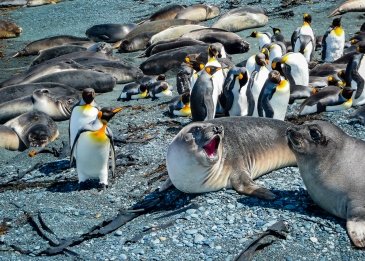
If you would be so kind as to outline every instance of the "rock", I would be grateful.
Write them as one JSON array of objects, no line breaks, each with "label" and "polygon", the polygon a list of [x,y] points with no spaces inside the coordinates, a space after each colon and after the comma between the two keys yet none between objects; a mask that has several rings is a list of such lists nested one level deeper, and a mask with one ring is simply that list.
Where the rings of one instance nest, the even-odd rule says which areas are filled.
[{"label": "rock", "polygon": [[124,233],[120,230],[115,231],[115,234],[113,235],[118,236],[122,236],[123,234]]},{"label": "rock", "polygon": [[128,259],[127,255],[123,254],[122,253],[119,257],[120,260],[127,260]]},{"label": "rock", "polygon": [[198,233],[198,230],[196,229],[187,229],[189,230],[185,230],[185,233],[189,235],[192,235]]},{"label": "rock", "polygon": [[196,234],[194,238],[194,243],[197,244],[202,244],[204,240],[205,239],[203,235],[199,234]]},{"label": "rock", "polygon": [[315,237],[310,237],[310,240],[314,243],[318,243],[318,239]]}]

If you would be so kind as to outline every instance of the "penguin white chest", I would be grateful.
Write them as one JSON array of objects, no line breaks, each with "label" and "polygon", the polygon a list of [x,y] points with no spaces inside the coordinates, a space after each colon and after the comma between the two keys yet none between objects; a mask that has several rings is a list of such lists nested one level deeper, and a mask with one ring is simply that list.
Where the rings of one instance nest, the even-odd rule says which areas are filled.
[{"label": "penguin white chest", "polygon": [[340,36],[337,35],[333,29],[330,34],[327,36],[326,41],[326,51],[325,62],[331,62],[342,57],[345,43],[345,34],[341,34]]},{"label": "penguin white chest", "polygon": [[108,171],[108,165],[110,146],[110,141],[108,137],[104,134],[99,131],[93,132],[85,132],[81,134],[78,140],[76,151],[76,166],[79,179],[79,182],[82,182],[88,179],[94,179],[99,178],[100,182],[107,185]]},{"label": "penguin white chest", "polygon": [[225,78],[222,70],[218,70],[211,78],[213,87],[213,97],[214,108],[218,107],[217,106],[218,100],[218,96],[222,93],[223,87],[224,82]]},{"label": "penguin white chest", "polygon": [[253,116],[258,117],[258,111],[257,107],[258,99],[266,80],[267,80],[269,74],[269,70],[265,67],[263,65],[255,76],[253,85],[252,86],[252,93],[255,105],[255,110],[254,108]]},{"label": "penguin white chest", "polygon": [[[365,80],[365,55],[363,55],[360,61],[360,64],[358,68],[358,72],[364,82]],[[365,103],[365,89],[364,89],[361,94],[357,99],[353,100],[353,105],[364,105]],[[357,89],[358,89],[357,83],[354,81],[352,81],[351,84],[352,88]]]},{"label": "penguin white chest", "polygon": [[98,113],[98,109],[90,105],[88,106],[76,106],[72,112],[70,119],[70,143],[71,149],[79,129],[92,121],[96,118]]},{"label": "penguin white chest", "polygon": [[284,84],[286,85],[281,88],[277,88],[270,101],[270,105],[271,105],[274,111],[274,113],[273,118],[276,119],[280,120],[284,120],[286,115],[288,105],[290,97],[290,89],[289,84]]},{"label": "penguin white chest", "polygon": [[229,115],[232,116],[247,116],[248,112],[248,103],[246,93],[248,83],[246,83],[246,85],[241,88],[238,81],[236,81],[233,89],[232,90],[234,97],[233,103],[231,108],[229,111]]}]

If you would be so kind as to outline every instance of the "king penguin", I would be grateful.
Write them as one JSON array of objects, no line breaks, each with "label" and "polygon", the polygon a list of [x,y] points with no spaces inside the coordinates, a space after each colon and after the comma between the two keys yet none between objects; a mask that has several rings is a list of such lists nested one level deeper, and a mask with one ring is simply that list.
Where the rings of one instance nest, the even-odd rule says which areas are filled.
[{"label": "king penguin", "polygon": [[280,73],[274,69],[270,73],[268,78],[265,83],[261,93],[259,97],[258,104],[258,115],[261,117],[271,118],[280,120],[284,120],[285,118],[290,97],[290,89],[289,82],[281,77]]},{"label": "king penguin", "polygon": [[94,100],[95,96],[95,92],[93,88],[85,88],[82,93],[82,97],[79,102],[79,103],[74,106],[71,113],[69,124],[69,141],[70,149],[72,149],[76,135],[77,135],[79,128],[92,121],[95,119],[99,111],[99,110]]},{"label": "king penguin", "polygon": [[292,47],[294,52],[301,52],[305,57],[308,63],[309,62],[310,62],[312,55],[312,54],[315,50],[316,44],[316,39],[314,35],[313,31],[311,27],[312,18],[310,14],[305,13],[303,16],[303,24],[302,26],[297,28],[293,33],[291,39]]},{"label": "king penguin", "polygon": [[324,35],[322,41],[322,60],[325,62],[331,62],[338,59],[342,57],[345,45],[345,34],[343,29],[341,25],[341,17],[337,18],[335,18],[332,22],[332,24],[328,29]]},{"label": "king penguin", "polygon": [[352,87],[352,89],[356,90],[354,96],[353,105],[361,105],[365,104],[365,94],[364,90],[365,80],[365,61],[364,57],[365,51],[365,41],[358,43],[356,50],[358,53],[353,56],[348,64],[346,68],[345,76],[345,80],[347,85]]},{"label": "king penguin", "polygon": [[110,129],[107,124],[112,117],[118,112],[122,110],[122,108],[102,108],[98,113],[97,118],[89,124],[87,124],[80,128],[76,136],[74,144],[71,151],[71,160],[70,164],[72,165],[74,156],[76,160],[76,167],[78,175],[79,187],[80,190],[87,188],[87,180],[92,179],[99,179],[99,185],[103,188],[107,187],[108,183],[108,171],[109,153],[111,156],[112,168],[111,170],[114,177],[115,161],[115,154],[112,131]]},{"label": "king penguin", "polygon": [[191,92],[193,88],[195,83],[205,66],[205,61],[203,61],[200,54],[188,54],[185,59],[184,62],[187,66],[191,68],[192,71],[191,72],[190,82],[189,84],[191,88],[190,91]]},{"label": "king penguin", "polygon": [[[225,116],[245,116],[253,114],[254,105],[254,101],[253,97],[249,83],[253,83],[250,80],[249,74],[244,67],[235,67],[230,69],[227,75],[223,88],[223,94],[221,99],[221,103],[224,108]],[[250,107],[251,111],[248,111]]]},{"label": "king penguin", "polygon": [[[124,86],[119,98],[117,99],[120,100],[125,101],[142,99],[147,98],[149,94],[148,91],[148,85],[144,83],[141,84],[137,83],[129,83],[131,84],[127,84]],[[153,81],[151,84],[155,83],[157,81]]]},{"label": "king penguin", "polygon": [[170,114],[177,116],[187,117],[191,116],[190,101],[190,92],[186,92],[172,99],[169,103],[169,110]]},{"label": "king penguin", "polygon": [[285,39],[282,33],[281,34],[281,29],[279,28],[277,28],[270,26],[271,27],[273,31],[273,36],[272,34],[271,41],[274,42],[281,42],[285,43]]},{"label": "king penguin", "polygon": [[248,36],[250,37],[257,38],[259,41],[259,48],[260,52],[261,50],[266,44],[270,44],[271,42],[271,37],[272,37],[271,33],[267,32],[262,32],[254,31]]}]

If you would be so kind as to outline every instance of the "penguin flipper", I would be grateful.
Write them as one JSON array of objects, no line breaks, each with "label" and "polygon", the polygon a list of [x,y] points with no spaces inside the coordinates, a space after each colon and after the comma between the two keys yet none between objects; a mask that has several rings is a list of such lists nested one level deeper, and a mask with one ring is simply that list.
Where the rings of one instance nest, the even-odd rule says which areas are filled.
[{"label": "penguin flipper", "polygon": [[354,70],[353,70],[352,74],[352,78],[357,84],[357,88],[355,96],[355,99],[359,98],[363,92],[364,90],[364,80],[359,73],[358,70],[359,64],[358,67]]},{"label": "penguin flipper", "polygon": [[256,76],[257,72],[253,72],[250,79],[246,90],[246,94],[248,103],[248,107],[247,116],[252,116],[254,112],[255,106],[255,101],[252,92],[252,87],[254,83],[254,79]]},{"label": "penguin flipper", "polygon": [[298,37],[300,30],[300,28],[297,28],[293,33],[291,37],[291,38],[292,49],[294,50],[295,43]]},{"label": "penguin flipper", "polygon": [[114,143],[113,134],[110,128],[108,127],[107,126],[106,133],[106,134],[110,141],[110,151],[111,169],[111,173],[113,178],[115,178],[115,169],[116,165],[115,154],[115,148]]},{"label": "penguin flipper", "polygon": [[74,159],[76,159],[74,153],[75,155],[75,151],[76,145],[80,136],[83,132],[89,131],[93,131],[92,125],[88,124],[86,125],[80,129],[79,130],[76,136],[73,144],[71,149],[70,160],[70,167],[74,166],[73,165]]},{"label": "penguin flipper", "polygon": [[328,36],[332,30],[332,27],[330,27],[330,29],[329,27],[323,37],[322,42],[322,52],[321,56],[323,62],[324,60],[325,62],[326,56],[327,45],[326,40]]}]

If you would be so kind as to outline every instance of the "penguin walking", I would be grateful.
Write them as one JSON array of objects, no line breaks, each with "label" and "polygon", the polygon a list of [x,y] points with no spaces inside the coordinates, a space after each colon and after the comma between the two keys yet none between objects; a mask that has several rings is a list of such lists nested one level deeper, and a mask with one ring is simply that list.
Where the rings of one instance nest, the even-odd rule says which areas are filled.
[{"label": "penguin walking", "polygon": [[[221,99],[221,103],[224,108],[225,116],[245,116],[253,114],[254,105],[254,101],[251,89],[250,83],[251,83],[248,71],[243,67],[236,67],[229,70],[223,88],[223,94]],[[250,107],[251,111],[248,111]]]},{"label": "penguin walking", "polygon": [[324,35],[322,41],[322,60],[325,62],[332,62],[335,60],[339,59],[343,55],[345,44],[345,34],[343,29],[341,25],[341,17],[337,18],[335,18],[332,22],[332,24],[328,29]]},{"label": "penguin walking", "polygon": [[263,32],[253,31],[248,37],[257,38],[259,42],[259,48],[260,52],[261,50],[266,44],[270,44],[271,43],[271,39],[272,37],[271,33],[267,32]]},{"label": "penguin walking", "polygon": [[172,99],[169,103],[169,110],[170,114],[176,116],[187,117],[191,116],[190,99],[190,92],[186,92]]},{"label": "penguin walking", "polygon": [[303,24],[302,26],[297,28],[293,33],[291,39],[292,48],[294,52],[301,52],[305,57],[308,63],[310,62],[312,55],[315,50],[316,44],[316,39],[314,35],[313,31],[311,27],[312,18],[310,14],[305,13],[303,16]]},{"label": "penguin walking", "polygon": [[331,111],[344,110],[349,108],[353,105],[353,101],[352,97],[355,90],[349,87],[341,88],[334,86],[328,86],[315,93],[304,101],[301,105],[299,111],[299,115],[304,115],[323,112],[326,111]]},{"label": "penguin walking", "polygon": [[352,89],[356,90],[353,99],[353,105],[361,105],[365,104],[365,94],[364,90],[365,80],[365,60],[364,56],[365,52],[365,41],[359,43],[356,50],[358,52],[350,60],[346,68],[345,76],[345,80],[348,86],[352,86]]},{"label": "penguin walking", "polygon": [[71,151],[71,159],[70,164],[72,165],[74,156],[76,160],[76,167],[78,175],[79,189],[81,190],[87,188],[87,180],[92,179],[99,179],[99,184],[101,188],[106,188],[108,184],[108,171],[109,153],[111,156],[112,167],[111,172],[114,177],[115,161],[115,154],[112,131],[110,129],[107,124],[112,117],[118,112],[122,110],[122,108],[102,108],[98,113],[97,118],[89,124],[87,124],[80,128],[76,136],[74,144]]},{"label": "penguin walking", "polygon": [[278,71],[274,70],[270,72],[270,73],[264,85],[258,101],[258,113],[259,117],[263,117],[272,118],[280,120],[284,120],[285,118],[290,97],[290,87],[289,82],[282,77]]},{"label": "penguin walking", "polygon": [[[252,71],[251,77],[252,83],[249,85],[251,86],[251,90],[254,102],[254,107],[253,112],[252,114],[248,114],[248,116],[253,116],[258,117],[258,111],[257,106],[259,97],[262,89],[267,79],[270,72],[267,68],[266,65],[265,55],[261,53],[257,55],[256,54],[256,59],[257,63],[259,66],[259,68],[253,72]],[[250,113],[252,110],[250,107],[249,109]]]},{"label": "penguin walking", "polygon": [[79,102],[79,103],[74,106],[71,113],[69,124],[69,141],[70,149],[72,149],[76,136],[78,132],[79,128],[93,121],[96,117],[99,111],[98,107],[94,99],[95,97],[95,90],[92,88],[85,88],[82,93],[82,97]]}]

